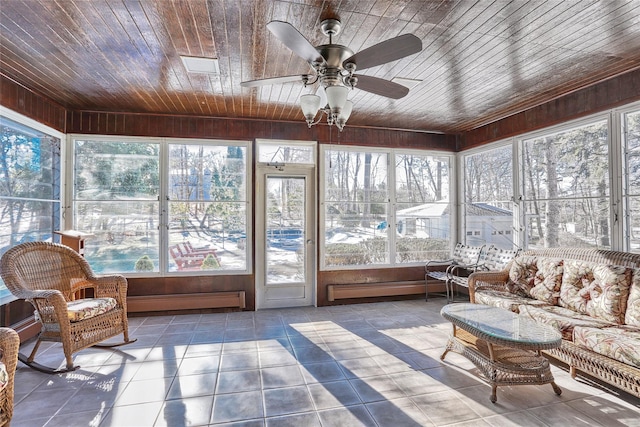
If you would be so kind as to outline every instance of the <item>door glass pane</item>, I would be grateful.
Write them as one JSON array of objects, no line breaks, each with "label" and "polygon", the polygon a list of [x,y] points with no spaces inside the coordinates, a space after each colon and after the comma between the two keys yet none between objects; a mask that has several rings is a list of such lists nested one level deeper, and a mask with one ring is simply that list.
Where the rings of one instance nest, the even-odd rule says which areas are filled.
[{"label": "door glass pane", "polygon": [[258,161],[262,163],[273,163],[300,164],[315,164],[315,147],[311,145],[305,145],[284,141],[281,143],[275,142],[267,143],[259,142],[257,146],[258,156]]},{"label": "door glass pane", "polygon": [[305,282],[305,234],[305,179],[300,177],[267,177],[266,186],[267,193],[266,198],[266,285]]}]

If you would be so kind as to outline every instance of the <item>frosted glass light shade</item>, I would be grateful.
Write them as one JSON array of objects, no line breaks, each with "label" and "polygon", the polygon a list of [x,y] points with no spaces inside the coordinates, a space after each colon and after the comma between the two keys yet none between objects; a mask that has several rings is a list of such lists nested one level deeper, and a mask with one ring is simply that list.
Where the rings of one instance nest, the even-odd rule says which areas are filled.
[{"label": "frosted glass light shade", "polygon": [[320,101],[321,101],[319,96],[314,94],[305,94],[300,97],[301,108],[306,119],[312,121],[316,115],[320,106]]},{"label": "frosted glass light shade", "polygon": [[325,89],[329,106],[333,113],[339,113],[342,109],[347,101],[348,89],[343,86],[331,86]]},{"label": "frosted glass light shade", "polygon": [[347,100],[344,105],[339,115],[339,120],[343,120],[345,122],[348,120],[352,112],[353,105],[352,101]]}]

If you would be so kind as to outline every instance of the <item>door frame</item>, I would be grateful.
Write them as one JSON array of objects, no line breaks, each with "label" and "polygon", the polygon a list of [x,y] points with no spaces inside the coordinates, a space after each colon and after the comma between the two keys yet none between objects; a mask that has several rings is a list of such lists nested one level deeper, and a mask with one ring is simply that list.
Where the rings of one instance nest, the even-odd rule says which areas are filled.
[{"label": "door frame", "polygon": [[[255,179],[255,262],[255,304],[256,310],[264,309],[309,306],[316,306],[317,302],[317,225],[316,170],[314,165],[289,165],[279,164],[275,165],[257,164]],[[292,304],[272,304],[265,300],[266,264],[266,182],[268,177],[281,177],[304,178],[306,198],[305,238],[303,243],[305,252],[305,271],[307,296],[303,299],[304,304],[295,303],[303,300],[290,300]]]}]

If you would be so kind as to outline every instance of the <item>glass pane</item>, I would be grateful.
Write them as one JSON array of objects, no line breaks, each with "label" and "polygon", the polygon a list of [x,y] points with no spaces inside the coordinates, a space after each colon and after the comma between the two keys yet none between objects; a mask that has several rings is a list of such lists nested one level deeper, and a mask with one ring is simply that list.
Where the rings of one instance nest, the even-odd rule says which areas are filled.
[{"label": "glass pane", "polygon": [[498,206],[511,200],[513,193],[512,170],[512,146],[508,145],[503,147],[466,156],[464,160],[465,164],[465,192],[464,199],[466,203],[483,202]]},{"label": "glass pane", "polygon": [[557,201],[527,202],[525,205],[527,221],[527,248],[532,249],[560,247],[595,247],[603,249],[610,249],[611,241],[609,206],[609,200],[606,198],[563,200]]},{"label": "glass pane", "polygon": [[449,158],[415,155],[411,154],[396,155],[396,201],[418,205],[426,202],[430,202],[448,200],[449,196]]},{"label": "glass pane", "polygon": [[60,200],[60,140],[0,116],[0,141],[1,145],[0,182],[0,197],[24,198],[50,200]]},{"label": "glass pane", "polygon": [[625,126],[625,133],[624,138],[626,158],[626,177],[627,183],[626,194],[633,195],[640,195],[640,112],[624,114]]},{"label": "glass pane", "polygon": [[159,144],[143,143],[100,141],[90,141],[76,140],[74,147],[75,160],[74,165],[74,199],[79,200],[108,200],[113,201],[137,199],[148,200],[157,200],[159,192]]},{"label": "glass pane", "polygon": [[628,219],[627,228],[627,237],[629,246],[628,251],[636,253],[640,253],[640,215],[636,213],[640,213],[640,197],[628,197],[627,202],[627,209],[628,211],[626,217]]},{"label": "glass pane", "polygon": [[91,202],[76,202],[74,215],[75,221],[74,228],[92,234],[86,239],[85,252],[85,257],[96,273],[119,273],[159,271],[159,209],[156,201],[120,201],[116,203],[109,201],[93,201]]},{"label": "glass pane", "polygon": [[512,173],[513,165],[511,144],[502,147],[466,156],[464,160],[465,164],[464,174],[465,185],[464,204],[465,215],[464,230],[464,243],[473,246],[491,244],[504,249],[512,249],[514,238],[512,204],[511,200],[513,192]]},{"label": "glass pane", "polygon": [[387,204],[389,201],[387,179],[387,153],[371,153],[327,150],[325,162],[327,168],[325,172],[325,202],[341,201],[340,212],[346,212],[354,209],[351,205],[355,201]]},{"label": "glass pane", "polygon": [[396,217],[397,224],[396,231],[396,263],[423,262],[428,259],[442,259],[447,258],[449,253],[450,217],[450,203],[428,203],[415,206],[411,203],[398,203]]},{"label": "glass pane", "polygon": [[171,201],[169,205],[169,246],[168,251],[169,271],[238,270],[246,270],[246,203],[232,202],[193,202]]},{"label": "glass pane", "polygon": [[305,178],[293,178],[267,177],[266,212],[266,285],[289,283],[299,283],[305,281],[305,237],[304,233],[306,213],[305,204]]},{"label": "glass pane", "polygon": [[422,262],[426,259],[432,259],[448,253],[450,228],[449,181],[449,158],[409,154],[400,154],[395,156],[396,202],[396,263]]},{"label": "glass pane", "polygon": [[487,244],[491,244],[503,249],[513,249],[513,215],[512,211],[486,203],[472,203],[465,205],[465,244],[473,246],[478,246]]},{"label": "glass pane", "polygon": [[[60,158],[60,139],[0,116],[0,256],[16,244],[33,241],[53,241],[54,231],[60,230],[60,211],[61,181]],[[11,295],[0,278],[0,297]]]},{"label": "glass pane", "polygon": [[386,205],[374,205],[380,207],[373,212],[363,213],[372,208],[372,205],[357,203],[353,205],[354,210],[340,213],[340,203],[333,204],[325,204],[325,234],[324,265],[329,266],[345,266],[379,264],[389,263],[388,228]]},{"label": "glass pane", "polygon": [[246,147],[235,146],[179,145],[171,144],[170,149],[170,171],[169,196],[171,200],[200,200],[204,201],[215,200],[242,201],[246,200]]},{"label": "glass pane", "polygon": [[265,163],[305,164],[315,164],[315,147],[312,145],[296,145],[295,143],[283,141],[282,143],[268,143],[258,142],[257,148],[258,154],[258,162]]},{"label": "glass pane", "polygon": [[172,144],[169,147],[169,193],[170,201],[168,261],[170,271],[216,271],[245,270],[247,265],[246,229],[247,225],[246,162],[247,148],[243,146]]},{"label": "glass pane", "polygon": [[625,139],[627,150],[631,151],[635,151],[640,149],[640,111],[636,112],[628,113],[624,115],[625,127],[626,132]]},{"label": "glass pane", "polygon": [[609,195],[608,130],[606,120],[589,125],[552,135],[525,141],[523,146],[524,184],[526,199],[553,199],[567,197],[601,197]]}]

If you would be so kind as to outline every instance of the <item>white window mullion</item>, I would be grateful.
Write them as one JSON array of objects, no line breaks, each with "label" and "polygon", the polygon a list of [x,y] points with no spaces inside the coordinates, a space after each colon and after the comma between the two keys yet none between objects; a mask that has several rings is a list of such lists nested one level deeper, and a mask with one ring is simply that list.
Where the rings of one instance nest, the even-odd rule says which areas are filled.
[{"label": "white window mullion", "polygon": [[624,147],[624,120],[621,120],[621,114],[611,113],[608,120],[609,132],[609,154],[610,204],[611,249],[616,250],[629,250],[629,241],[628,236],[625,236],[625,223],[629,223],[625,219],[625,211],[624,194],[627,193],[623,190],[625,183],[623,178],[627,171],[626,153]]},{"label": "white window mullion", "polygon": [[169,163],[168,159],[169,153],[169,144],[166,140],[162,140],[160,144],[160,157],[159,161],[160,169],[160,183],[158,201],[158,208],[160,213],[159,224],[159,244],[160,272],[164,275],[168,270],[168,226],[169,210],[168,201]]}]

